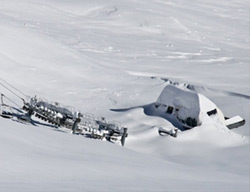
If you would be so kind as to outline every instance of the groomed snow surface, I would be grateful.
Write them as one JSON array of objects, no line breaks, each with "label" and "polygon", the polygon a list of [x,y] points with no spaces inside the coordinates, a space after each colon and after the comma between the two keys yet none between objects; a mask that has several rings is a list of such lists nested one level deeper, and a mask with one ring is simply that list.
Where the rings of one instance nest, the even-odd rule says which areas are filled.
[{"label": "groomed snow surface", "polygon": [[[43,123],[36,126],[7,119],[0,118],[0,191],[9,192],[60,191],[116,191],[193,192],[249,192],[249,91],[249,0],[194,1],[134,0],[125,1],[117,0],[88,1],[74,0],[22,0],[0,0],[0,77],[30,96],[37,96],[52,101],[57,101],[65,105],[69,105],[83,112],[105,117],[110,120],[116,120],[128,128],[128,137],[124,147],[104,141],[91,139],[78,135],[72,135],[68,129],[51,127]],[[174,128],[170,122],[152,113],[154,104],[162,91],[168,84],[178,84],[178,86],[188,86],[192,90],[207,97],[219,107],[227,118],[238,115],[246,120],[246,124],[238,129],[229,130],[215,119],[204,115],[202,125],[188,131],[179,132],[177,137],[159,136],[158,129],[162,128],[170,130]],[[0,92],[5,94],[21,106],[21,101],[0,84]]]}]

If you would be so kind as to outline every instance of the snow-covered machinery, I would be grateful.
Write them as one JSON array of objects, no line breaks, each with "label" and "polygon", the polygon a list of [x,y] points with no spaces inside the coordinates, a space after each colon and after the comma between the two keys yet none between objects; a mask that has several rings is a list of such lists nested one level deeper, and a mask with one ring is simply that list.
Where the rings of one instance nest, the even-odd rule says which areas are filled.
[{"label": "snow-covered machinery", "polygon": [[[0,84],[4,89],[12,94],[12,97],[8,97],[7,95],[1,92],[0,115],[1,117],[11,119],[17,121],[27,122],[34,125],[41,124],[49,126],[62,127],[66,128],[71,129],[73,134],[83,135],[86,137],[98,139],[105,139],[111,142],[120,142],[123,147],[126,138],[128,134],[126,127],[122,127],[119,122],[110,122],[103,118],[95,117],[94,115],[81,113],[81,112],[76,110],[72,107],[67,106],[63,106],[57,102],[49,102],[44,99],[38,99],[35,95],[34,97],[30,97],[22,92],[0,77]],[[41,123],[35,118],[45,121],[49,124]],[[15,96],[19,100],[11,98]]]},{"label": "snow-covered machinery", "polygon": [[128,136],[127,129],[126,127],[122,127],[119,122],[112,122],[107,121],[104,117],[95,117],[94,115],[88,114],[79,114],[80,118],[77,119],[75,124],[73,126],[73,133],[76,134],[81,134],[87,137],[98,139],[106,139],[107,141],[114,142],[118,142],[120,141],[122,146],[124,146],[126,137]]},{"label": "snow-covered machinery", "polygon": [[47,122],[51,124],[53,124],[60,127],[61,126],[68,128],[72,128],[74,122],[76,118],[74,112],[73,114],[73,110],[68,107],[63,107],[58,103],[56,102],[52,103],[42,99],[37,99],[36,96],[31,98],[30,98],[28,102],[24,101],[23,110],[27,111],[29,114],[34,115],[38,118]]},{"label": "snow-covered machinery", "polygon": [[51,124],[53,124],[59,127],[63,127],[71,129],[73,134],[80,134],[90,138],[99,139],[105,139],[112,142],[120,141],[122,146],[123,146],[125,142],[125,138],[127,137],[127,128],[123,127],[117,122],[108,122],[104,117],[98,118],[93,115],[89,114],[84,114],[79,111],[75,111],[73,107],[62,107],[58,102],[50,103],[45,100],[35,98],[37,97],[32,97],[28,102],[24,102],[23,109],[27,111],[30,115],[34,115],[38,118]]}]

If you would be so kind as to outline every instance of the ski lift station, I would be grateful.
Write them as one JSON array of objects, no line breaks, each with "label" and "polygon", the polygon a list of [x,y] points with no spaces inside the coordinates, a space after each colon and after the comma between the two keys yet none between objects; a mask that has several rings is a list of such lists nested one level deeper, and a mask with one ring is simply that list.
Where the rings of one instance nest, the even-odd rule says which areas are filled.
[{"label": "ski lift station", "polygon": [[208,117],[214,118],[221,123],[229,128],[229,129],[236,128],[245,124],[245,120],[238,116],[231,118],[225,117],[220,109],[213,102],[203,95],[196,92],[190,90],[184,86],[176,86],[170,84],[165,87],[158,98],[155,104],[155,111],[157,115],[162,117],[166,119],[172,123],[176,127],[181,130],[187,130],[195,127],[201,125],[203,120],[205,116],[210,116]]},{"label": "ski lift station", "polygon": [[[107,121],[104,117],[99,118],[85,113],[80,113],[80,111],[76,111],[70,107],[65,107],[56,102],[55,103],[34,97],[30,97],[20,91],[19,90],[2,79],[2,83],[0,83],[3,87],[18,98],[23,102],[23,106],[19,106],[16,102],[1,92],[0,116],[4,118],[15,119],[22,121],[30,122],[32,124],[40,123],[33,119],[35,117],[55,126],[71,129],[73,134],[80,134],[90,138],[101,139],[105,139],[111,142],[120,142],[123,147],[126,137],[128,136],[127,127],[120,126],[118,122]],[[175,128],[169,131],[163,128],[158,130],[160,135],[164,135],[166,134],[175,137],[177,137],[178,130],[184,131],[196,127],[200,126],[207,117],[212,119],[231,129],[239,127],[245,124],[245,120],[238,116],[231,118],[225,117],[220,109],[210,100],[203,95],[193,91],[184,86],[169,84],[163,90],[157,100],[153,105],[150,105],[150,110],[153,115],[162,117],[172,123]],[[15,107],[5,102],[8,101],[15,105]],[[18,94],[24,95],[27,98],[25,99]]]}]

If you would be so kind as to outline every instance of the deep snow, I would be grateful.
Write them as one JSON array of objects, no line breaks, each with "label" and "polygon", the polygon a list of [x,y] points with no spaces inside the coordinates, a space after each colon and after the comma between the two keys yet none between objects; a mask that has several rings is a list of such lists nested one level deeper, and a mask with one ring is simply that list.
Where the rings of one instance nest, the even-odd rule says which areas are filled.
[{"label": "deep snow", "polygon": [[[0,0],[0,77],[31,96],[37,95],[46,99],[75,107],[83,112],[87,112],[106,117],[111,120],[118,120],[129,129],[129,135],[124,148],[107,142],[89,139],[69,134],[69,130],[40,125],[34,126],[0,118],[0,191],[6,191],[192,191],[249,191],[249,58],[249,4],[247,0],[207,1],[195,0],[190,2],[182,0],[174,1],[152,0],[142,1],[134,0],[124,1],[104,0],[100,1],[60,0],[43,1],[39,0]],[[169,129],[173,128],[172,124],[162,118],[149,115],[152,106],[164,88],[170,81],[182,84],[188,84],[196,91],[208,97],[228,116],[240,115],[247,121],[243,127],[230,131],[222,127],[209,119],[202,126],[178,134],[177,138],[158,136],[158,128],[163,127]],[[0,92],[4,92],[19,104],[22,102],[0,85]]]}]

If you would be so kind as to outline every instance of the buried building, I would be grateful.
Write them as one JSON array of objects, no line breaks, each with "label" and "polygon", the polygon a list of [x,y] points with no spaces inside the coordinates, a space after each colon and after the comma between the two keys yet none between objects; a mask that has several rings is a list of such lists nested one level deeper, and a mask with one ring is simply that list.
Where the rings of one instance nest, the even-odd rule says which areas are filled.
[{"label": "buried building", "polygon": [[221,123],[228,127],[229,129],[236,128],[245,124],[245,120],[238,116],[231,118],[224,117],[224,116],[220,109],[210,100],[203,95],[190,90],[185,87],[176,86],[172,85],[167,85],[163,90],[154,105],[155,107],[155,115],[160,116],[166,119],[172,123],[176,127],[181,130],[187,130],[195,127],[201,125],[203,120],[205,116],[209,116],[216,119]]}]

